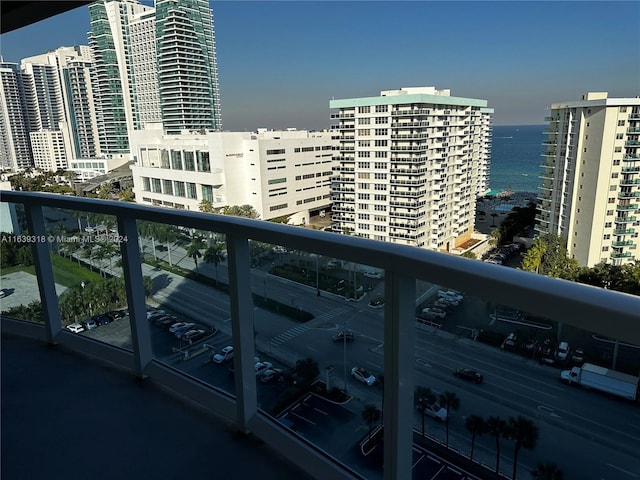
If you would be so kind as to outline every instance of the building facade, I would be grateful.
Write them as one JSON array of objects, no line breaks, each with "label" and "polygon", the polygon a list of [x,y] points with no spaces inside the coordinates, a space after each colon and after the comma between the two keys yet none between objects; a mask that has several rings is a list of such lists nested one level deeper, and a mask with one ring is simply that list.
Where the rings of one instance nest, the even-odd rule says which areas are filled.
[{"label": "building facade", "polygon": [[0,169],[11,169],[15,171],[34,166],[30,147],[27,108],[23,79],[23,75],[17,63],[4,63],[0,57]]},{"label": "building facade", "polygon": [[379,97],[334,100],[330,101],[330,108],[339,110],[331,116],[339,121],[332,128],[339,143],[334,159],[338,162],[331,184],[334,231],[354,234],[368,238],[448,252],[461,246],[470,239],[474,228],[476,198],[488,191],[488,181],[492,109],[487,108],[487,101],[450,96],[450,90],[438,90],[433,87],[415,87],[381,92]]},{"label": "building facade", "polygon": [[263,220],[299,214],[295,223],[306,222],[314,212],[330,208],[330,180],[332,172],[332,149],[335,145],[330,132],[312,132],[292,130],[272,131],[261,129],[256,132],[217,132],[168,135],[159,128],[133,132],[132,145],[136,163],[132,168],[135,196],[138,203],[171,207],[197,211],[204,200],[210,202],[214,208],[225,206],[249,204],[255,208]]},{"label": "building facade", "polygon": [[36,168],[46,171],[66,170],[68,166],[68,158],[65,146],[69,144],[69,138],[65,139],[62,130],[41,130],[34,132],[30,132],[30,138],[34,164]]},{"label": "building facade", "polygon": [[567,242],[568,253],[582,265],[591,267],[600,262],[621,264],[639,259],[638,240],[640,204],[640,98],[609,98],[606,92],[592,92],[583,95],[579,101],[552,103],[547,140],[543,142],[546,147],[542,169],[536,229],[539,233],[551,233],[563,237]]}]

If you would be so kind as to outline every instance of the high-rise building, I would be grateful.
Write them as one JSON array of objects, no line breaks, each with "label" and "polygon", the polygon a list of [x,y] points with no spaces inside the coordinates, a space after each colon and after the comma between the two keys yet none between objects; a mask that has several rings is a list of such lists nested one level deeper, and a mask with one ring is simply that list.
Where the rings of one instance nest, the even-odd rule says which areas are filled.
[{"label": "high-rise building", "polygon": [[620,264],[640,259],[638,233],[640,206],[640,98],[609,98],[606,92],[592,92],[583,95],[579,101],[555,103],[551,105],[551,115],[545,120],[549,121],[548,138],[543,142],[547,150],[542,154],[546,159],[542,166],[538,213],[536,219],[536,230],[541,233],[551,233],[563,237],[567,242],[568,254],[582,265],[590,267],[601,262]]},{"label": "high-rise building", "polygon": [[89,40],[94,53],[95,65],[94,83],[101,152],[109,155],[130,153],[129,131],[144,129],[148,124],[162,122],[164,129],[170,134],[204,130],[215,131],[221,129],[220,107],[212,13],[207,0],[157,0],[155,7],[142,5],[136,0],[102,0],[89,5],[91,28]]},{"label": "high-rise building", "polygon": [[65,141],[63,131],[59,130],[40,130],[35,132],[30,132],[30,138],[34,164],[35,167],[46,171],[56,171],[60,169],[66,170],[68,166],[67,162],[68,158],[65,146],[69,143]]},{"label": "high-rise building", "polygon": [[336,158],[339,162],[332,179],[333,223],[335,231],[350,233],[368,238],[449,252],[462,245],[471,238],[474,227],[476,197],[487,192],[492,109],[487,108],[487,100],[452,97],[449,90],[438,90],[433,87],[415,87],[381,92],[379,97],[332,100],[329,107],[340,111],[331,116],[339,121],[333,128],[339,141]]},{"label": "high-rise building", "polygon": [[184,130],[221,130],[220,102],[212,12],[208,0],[156,0],[156,11],[158,79],[163,126],[168,133],[179,133]]},{"label": "high-rise building", "polygon": [[[132,48],[131,22],[141,22],[140,17],[146,13],[153,12],[153,7],[142,5],[136,0],[104,0],[92,3],[89,7],[91,30],[88,35],[95,62],[94,77],[92,83],[94,87],[100,149],[103,154],[109,155],[130,153],[128,131],[141,128],[134,73],[134,54]],[[153,44],[155,39],[151,37],[141,37],[136,39],[136,46],[140,49],[140,44],[146,42]]]},{"label": "high-rise building", "polygon": [[33,163],[30,147],[27,109],[23,81],[24,77],[18,65],[14,63],[4,63],[0,57],[0,168],[7,168],[15,170],[32,167]]}]

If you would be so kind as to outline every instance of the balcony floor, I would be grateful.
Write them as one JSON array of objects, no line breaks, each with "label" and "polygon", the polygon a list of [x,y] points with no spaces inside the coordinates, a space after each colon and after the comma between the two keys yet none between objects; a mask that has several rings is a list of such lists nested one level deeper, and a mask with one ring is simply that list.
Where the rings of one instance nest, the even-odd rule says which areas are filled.
[{"label": "balcony floor", "polygon": [[216,477],[230,479],[305,479],[310,477],[275,454],[259,442],[236,434],[221,420],[206,414],[171,395],[149,381],[140,382],[124,371],[98,360],[77,354],[61,346],[53,347],[30,339],[4,334],[1,339],[1,442],[1,478],[6,479],[128,479],[139,478],[172,479]]}]

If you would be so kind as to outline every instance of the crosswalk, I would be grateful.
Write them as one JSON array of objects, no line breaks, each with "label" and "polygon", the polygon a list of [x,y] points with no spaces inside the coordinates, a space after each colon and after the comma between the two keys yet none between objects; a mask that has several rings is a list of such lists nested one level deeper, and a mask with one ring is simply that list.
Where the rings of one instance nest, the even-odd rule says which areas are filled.
[{"label": "crosswalk", "polygon": [[286,331],[281,333],[270,340],[270,342],[273,346],[277,346],[281,345],[286,342],[289,341],[310,329],[303,325],[298,325]]},{"label": "crosswalk", "polygon": [[344,307],[340,307],[342,308],[337,308],[320,315],[316,316],[313,323],[320,323],[328,321],[333,319],[337,317],[340,317],[347,313],[352,311],[351,309]]}]

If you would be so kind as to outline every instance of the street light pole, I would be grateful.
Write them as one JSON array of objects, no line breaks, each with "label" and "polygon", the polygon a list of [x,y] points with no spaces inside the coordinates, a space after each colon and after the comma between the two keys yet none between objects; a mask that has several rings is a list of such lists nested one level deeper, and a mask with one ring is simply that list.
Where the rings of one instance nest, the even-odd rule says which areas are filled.
[{"label": "street light pole", "polygon": [[348,320],[345,320],[344,326],[343,337],[343,351],[344,373],[344,392],[347,393],[347,350],[346,346],[347,342],[346,337],[347,328],[347,324]]},{"label": "street light pole", "polygon": [[315,254],[316,266],[316,286],[317,296],[320,296],[319,281],[319,265],[318,254]]}]

